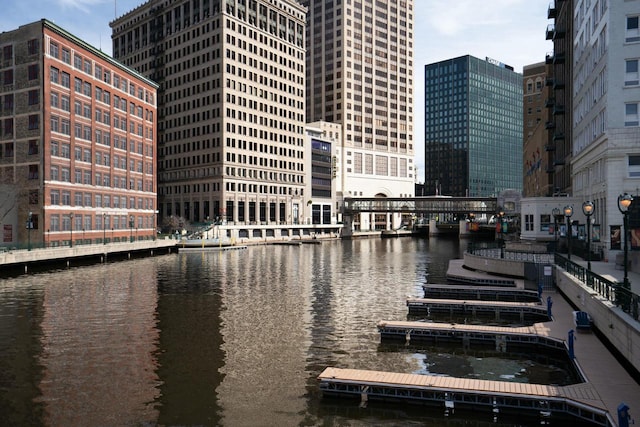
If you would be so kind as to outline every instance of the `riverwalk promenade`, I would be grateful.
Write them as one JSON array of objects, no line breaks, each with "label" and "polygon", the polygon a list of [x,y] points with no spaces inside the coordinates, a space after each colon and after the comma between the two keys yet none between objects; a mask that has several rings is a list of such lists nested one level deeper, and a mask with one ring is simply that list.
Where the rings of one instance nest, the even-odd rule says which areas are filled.
[{"label": "riverwalk promenade", "polygon": [[[630,406],[630,413],[640,420],[640,387],[637,369],[630,366],[628,371],[624,366],[625,361],[616,358],[611,350],[615,350],[610,342],[601,340],[600,334],[593,331],[576,331],[573,316],[573,310],[583,310],[583,307],[576,307],[557,289],[551,290],[545,289],[541,298],[544,302],[549,296],[552,300],[552,321],[541,324],[547,329],[546,336],[568,340],[569,331],[575,330],[574,352],[577,363],[583,372],[588,382],[594,389],[613,418],[617,421],[617,410],[620,404],[624,403]],[[625,270],[614,262],[591,261],[591,271],[596,274],[613,282],[623,283]],[[583,295],[590,295],[590,298],[597,299],[609,311],[625,321],[631,330],[640,331],[640,323],[605,299],[588,292],[588,287],[582,283],[584,290],[579,298],[574,295],[569,295],[575,299],[588,298]],[[627,275],[633,293],[640,294],[640,273],[628,270]],[[588,265],[587,261],[575,255],[570,260],[586,269]],[[601,322],[595,324],[596,328],[610,328],[614,324],[608,325]],[[563,269],[557,268],[555,272],[556,276],[563,273]]]},{"label": "riverwalk promenade", "polygon": [[[569,286],[565,283],[578,281],[560,268],[555,267],[556,280],[564,282],[560,287],[545,287],[541,297],[544,304],[549,297],[551,304],[551,320],[534,324],[537,335],[565,341],[569,352],[574,355],[574,361],[585,382],[579,385],[564,387],[543,387],[538,391],[507,382],[486,382],[462,379],[421,376],[402,373],[350,370],[327,368],[319,377],[323,391],[329,393],[352,393],[359,390],[364,400],[366,395],[419,396],[419,400],[438,400],[443,396],[464,394],[463,403],[479,399],[476,404],[486,404],[482,397],[493,396],[499,400],[507,396],[513,396],[514,401],[522,402],[534,395],[539,395],[538,403],[548,400],[565,400],[573,402],[574,408],[581,408],[583,421],[589,417],[584,415],[591,409],[596,425],[625,426],[631,424],[640,412],[640,387],[637,369],[622,358],[617,358],[612,344],[602,337],[607,335],[626,334],[631,341],[633,334],[629,331],[638,331],[640,323],[624,312],[609,300],[602,298],[583,284],[575,283]],[[577,306],[575,300],[584,302],[588,299],[589,303],[583,306],[594,308],[599,304],[598,317],[593,330],[577,330],[572,312],[584,309]],[[615,263],[591,262],[591,271],[613,282],[622,282],[625,273]],[[628,277],[636,293],[640,283],[640,274],[628,271]],[[460,275],[465,274],[458,260],[453,260],[454,268]],[[586,261],[573,257],[571,261],[586,268]],[[603,409],[608,414],[605,420],[597,416]],[[486,274],[465,270],[471,277]],[[458,330],[458,325],[448,325],[451,330]],[[577,293],[582,295],[566,295],[562,292]],[[602,313],[608,313],[609,318],[603,318]],[[526,286],[521,282],[512,286]],[[620,413],[619,408],[630,409]],[[445,401],[445,407],[448,402],[452,408],[454,403]],[[623,420],[622,415],[631,417]]]},{"label": "riverwalk promenade", "polygon": [[30,272],[33,268],[41,266],[62,267],[68,267],[88,262],[106,262],[110,260],[131,258],[137,256],[151,256],[173,252],[177,252],[177,241],[172,239],[158,239],[156,240],[144,240],[129,242],[116,242],[104,244],[95,244],[42,248],[0,251],[0,268],[2,272]]}]

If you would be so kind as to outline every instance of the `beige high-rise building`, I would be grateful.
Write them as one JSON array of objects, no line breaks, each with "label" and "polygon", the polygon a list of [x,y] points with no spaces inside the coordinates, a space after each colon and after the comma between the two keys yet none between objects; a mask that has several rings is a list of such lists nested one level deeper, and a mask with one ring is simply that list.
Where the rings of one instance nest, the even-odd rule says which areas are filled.
[{"label": "beige high-rise building", "polygon": [[294,224],[303,222],[305,208],[312,196],[305,193],[309,171],[305,170],[305,49],[304,34],[306,10],[295,0],[150,0],[111,23],[114,57],[160,84],[158,104],[159,147],[158,180],[159,216],[165,222],[173,216],[194,223],[219,220],[228,224]]},{"label": "beige high-rise building", "polygon": [[[413,84],[413,46],[414,0],[375,0],[302,0],[307,9],[307,82],[307,120],[313,122],[322,120],[342,124],[342,142],[336,151],[340,181],[337,186],[338,197],[408,197],[414,195]],[[363,230],[385,219],[368,216],[355,220]]]}]

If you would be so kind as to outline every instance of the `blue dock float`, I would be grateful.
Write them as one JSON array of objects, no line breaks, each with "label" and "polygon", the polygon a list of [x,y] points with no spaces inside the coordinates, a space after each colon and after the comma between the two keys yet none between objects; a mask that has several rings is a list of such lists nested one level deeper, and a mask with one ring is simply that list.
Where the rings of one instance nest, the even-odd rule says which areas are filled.
[{"label": "blue dock float", "polygon": [[409,374],[367,370],[343,369],[328,367],[318,377],[319,387],[324,397],[351,397],[364,403],[372,400],[413,402],[438,407],[448,411],[458,408],[486,412],[493,415],[504,413],[526,415],[547,420],[569,420],[571,425],[587,422],[591,425],[609,427],[616,426],[595,389],[588,383],[565,386],[546,385],[467,379],[430,375]]}]

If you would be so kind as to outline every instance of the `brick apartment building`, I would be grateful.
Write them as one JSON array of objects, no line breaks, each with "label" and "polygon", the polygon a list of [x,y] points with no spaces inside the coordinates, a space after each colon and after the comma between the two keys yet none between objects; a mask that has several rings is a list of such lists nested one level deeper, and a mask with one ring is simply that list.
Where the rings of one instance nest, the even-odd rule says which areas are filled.
[{"label": "brick apartment building", "polygon": [[6,247],[27,247],[90,244],[155,238],[156,232],[156,84],[145,78],[47,20],[40,20],[0,34],[0,226],[3,234],[0,245]]}]

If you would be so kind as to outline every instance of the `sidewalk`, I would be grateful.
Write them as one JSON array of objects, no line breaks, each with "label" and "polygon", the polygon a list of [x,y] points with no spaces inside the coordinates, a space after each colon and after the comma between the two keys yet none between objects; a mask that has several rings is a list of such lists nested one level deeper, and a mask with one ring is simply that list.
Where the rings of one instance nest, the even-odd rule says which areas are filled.
[{"label": "sidewalk", "polygon": [[[591,263],[591,269],[593,272],[610,280],[619,282],[623,282],[624,276],[624,269],[619,266],[617,268],[615,262],[593,261]],[[631,287],[633,293],[640,295],[640,273],[628,271],[627,274]],[[586,260],[572,254],[571,261],[586,268],[588,264]]]},{"label": "sidewalk", "polygon": [[[629,413],[634,418],[640,420],[640,386],[622,366],[605,345],[593,332],[580,332],[576,335],[575,348],[575,356],[587,379],[594,387],[613,418],[617,424],[617,406],[624,401],[630,408]],[[575,328],[572,313],[573,309],[567,301],[559,294],[552,292],[545,292],[546,295],[551,295],[553,300],[553,322],[548,323],[552,335],[567,339],[568,331]],[[624,270],[616,266],[615,262],[591,261],[591,269],[594,273],[613,281],[622,282],[624,278]],[[627,275],[633,292],[640,295],[640,273],[628,271]],[[588,262],[572,254],[571,261],[576,263],[586,268]]]},{"label": "sidewalk", "polygon": [[[613,420],[617,425],[617,409],[619,404],[623,402],[630,406],[629,414],[634,418],[640,420],[640,386],[622,366],[595,333],[588,331],[580,331],[575,333],[575,339],[574,348],[576,361],[582,370],[588,382],[593,388],[609,412]],[[561,339],[568,340],[568,331],[576,329],[573,320],[573,309],[560,293],[544,291],[543,299],[550,295],[553,302],[553,321],[544,323],[549,329],[549,335]]]}]

